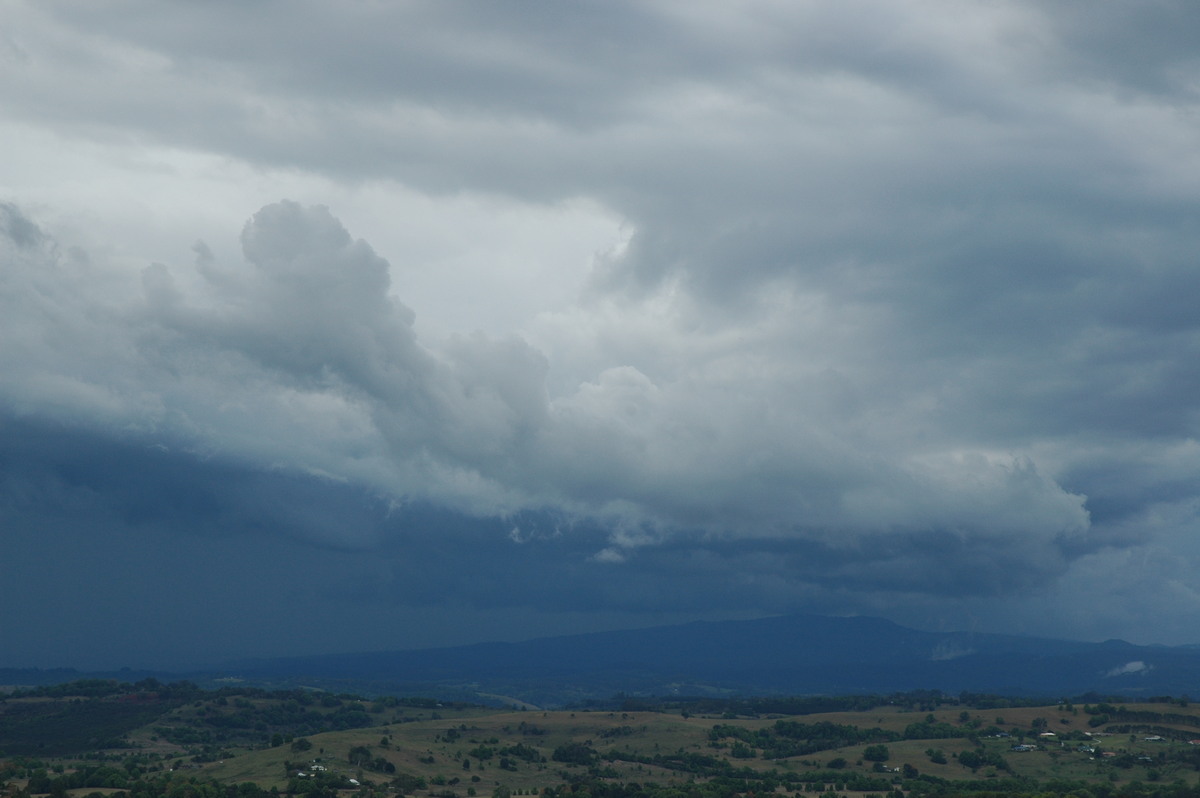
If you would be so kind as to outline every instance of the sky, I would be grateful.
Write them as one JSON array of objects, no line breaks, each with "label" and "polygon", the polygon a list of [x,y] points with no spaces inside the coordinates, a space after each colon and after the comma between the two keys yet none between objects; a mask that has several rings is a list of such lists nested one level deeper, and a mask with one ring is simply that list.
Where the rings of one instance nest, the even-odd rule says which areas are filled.
[{"label": "sky", "polygon": [[1186,1],[786,0],[255,2],[0,0],[0,667],[181,668],[245,657],[414,648],[798,612],[878,616],[921,629],[985,631],[1164,644],[1200,643],[1200,51],[1200,5]]}]

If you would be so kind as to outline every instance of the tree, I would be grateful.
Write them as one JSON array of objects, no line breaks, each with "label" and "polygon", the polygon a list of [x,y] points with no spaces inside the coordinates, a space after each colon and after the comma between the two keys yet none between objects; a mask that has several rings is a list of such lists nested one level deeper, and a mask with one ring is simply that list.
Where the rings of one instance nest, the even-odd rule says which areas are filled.
[{"label": "tree", "polygon": [[887,746],[882,744],[866,746],[863,752],[863,758],[868,761],[875,762],[884,762],[888,760],[891,755]]},{"label": "tree", "polygon": [[371,759],[371,753],[368,747],[360,745],[351,748],[348,754],[348,761],[353,764],[360,766],[367,762]]},{"label": "tree", "polygon": [[984,759],[978,751],[962,751],[958,756],[958,760],[960,764],[974,771],[984,763]]},{"label": "tree", "polygon": [[551,758],[555,761],[571,764],[590,765],[598,756],[596,751],[589,746],[581,743],[572,742],[564,745],[558,746],[554,751]]}]

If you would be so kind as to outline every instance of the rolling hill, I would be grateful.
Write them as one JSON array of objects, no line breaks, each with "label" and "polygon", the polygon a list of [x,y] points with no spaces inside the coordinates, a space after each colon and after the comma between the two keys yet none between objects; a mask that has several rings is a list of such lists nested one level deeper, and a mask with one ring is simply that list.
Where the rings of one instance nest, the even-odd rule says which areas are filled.
[{"label": "rolling hill", "polygon": [[516,643],[489,643],[447,648],[270,659],[236,663],[220,675],[254,681],[339,685],[372,692],[428,693],[466,697],[497,696],[541,706],[555,706],[623,693],[633,695],[863,694],[923,689],[1045,696],[1098,694],[1146,695],[1195,693],[1200,685],[1200,649],[1193,647],[1139,646],[1117,640],[1093,643],[983,633],[918,631],[878,618],[793,615],[746,621],[703,622],[646,629],[545,638]]}]

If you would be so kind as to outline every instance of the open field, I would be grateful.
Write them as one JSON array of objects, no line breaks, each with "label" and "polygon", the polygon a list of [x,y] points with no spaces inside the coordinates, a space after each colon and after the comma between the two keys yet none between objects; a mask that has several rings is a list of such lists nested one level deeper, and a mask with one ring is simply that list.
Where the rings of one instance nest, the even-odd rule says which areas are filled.
[{"label": "open field", "polygon": [[947,784],[974,784],[974,793],[992,784],[998,793],[1068,781],[1089,783],[1094,791],[1139,790],[1141,785],[1172,784],[1200,788],[1200,747],[1188,741],[1200,737],[1200,711],[1180,701],[1139,704],[1070,704],[976,708],[946,697],[930,706],[896,700],[859,710],[792,715],[699,712],[683,704],[647,709],[536,711],[499,710],[428,700],[364,699],[315,693],[254,694],[209,693],[194,688],[80,697],[14,696],[0,702],[1,781],[14,793],[65,795],[110,794],[145,779],[182,779],[324,798],[334,795],[428,795],[444,798],[541,793],[574,783],[657,785],[734,784],[734,792],[787,791],[890,794],[945,794]]},{"label": "open field", "polygon": [[[551,755],[560,747],[575,743],[593,748],[602,760],[615,753],[649,758],[682,752],[706,755],[737,768],[800,774],[829,769],[839,759],[847,761],[841,772],[879,778],[873,764],[862,757],[867,744],[840,746],[805,756],[774,759],[732,757],[729,746],[710,740],[710,733],[717,725],[733,725],[755,731],[769,728],[781,718],[725,719],[639,712],[520,712],[459,719],[426,720],[311,736],[315,754],[303,762],[316,762],[369,783],[386,784],[389,776],[349,766],[351,749],[365,747],[400,770],[423,779],[443,792],[465,795],[469,786],[529,791],[556,783],[583,769],[583,765],[555,762]],[[1013,752],[1013,738],[899,740],[888,743],[888,768],[901,769],[906,764],[927,775],[952,780],[1016,775],[1039,780],[1062,778],[1124,783],[1151,780],[1198,779],[1194,765],[1170,761],[1170,755],[1191,754],[1196,748],[1182,741],[1145,741],[1142,734],[1094,738],[1108,751],[1138,760],[1133,767],[1118,767],[1079,749],[1083,741],[1039,740],[1037,751]],[[247,752],[222,762],[204,765],[204,773],[223,781],[253,781],[264,786],[286,787],[285,764],[299,760],[292,752],[273,748]],[[939,723],[957,723],[960,711],[925,713],[884,709],[863,713],[835,713],[801,716],[804,723],[879,728],[899,734],[915,721],[932,715]],[[605,777],[628,781],[678,781],[688,774],[676,768],[617,759],[608,763]],[[1060,730],[1086,727],[1086,719],[1060,717],[1053,706],[1008,712],[1001,728],[1027,728],[1040,717],[1060,721]],[[481,760],[477,754],[481,748],[508,749],[518,746],[534,749],[547,761],[529,762],[510,757],[509,768],[501,767],[498,753]],[[983,750],[1005,759],[1009,771],[989,767],[973,769],[957,761],[962,752]],[[930,748],[944,752],[946,763],[931,762]]]}]

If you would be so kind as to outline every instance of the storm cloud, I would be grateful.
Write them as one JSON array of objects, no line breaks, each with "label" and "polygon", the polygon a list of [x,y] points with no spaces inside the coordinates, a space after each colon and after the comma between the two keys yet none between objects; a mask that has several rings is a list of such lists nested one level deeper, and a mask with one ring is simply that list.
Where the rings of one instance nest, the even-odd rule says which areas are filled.
[{"label": "storm cloud", "polygon": [[[122,4],[104,7],[11,3],[17,25],[0,42],[6,135],[21,161],[0,179],[0,484],[6,600],[25,609],[4,619],[13,665],[203,659],[179,618],[210,630],[230,625],[228,655],[418,645],[684,619],[807,611],[880,614],[914,625],[1183,643],[1200,614],[1196,561],[1200,336],[1196,58],[1178,35],[1194,13],[1186,6],[895,3],[510,5]],[[139,605],[140,629],[163,627],[161,653],[126,633],[98,648],[81,604],[52,597],[106,589],[109,614]],[[335,606],[354,619],[321,643],[297,643],[294,613],[318,618]],[[205,566],[173,587],[156,575],[191,558]],[[55,580],[34,576],[52,550],[60,553]],[[75,644],[49,633],[72,612]],[[232,580],[238,598],[201,601]],[[151,612],[144,603],[153,591],[174,596]],[[122,564],[96,571],[105,550]]]}]

